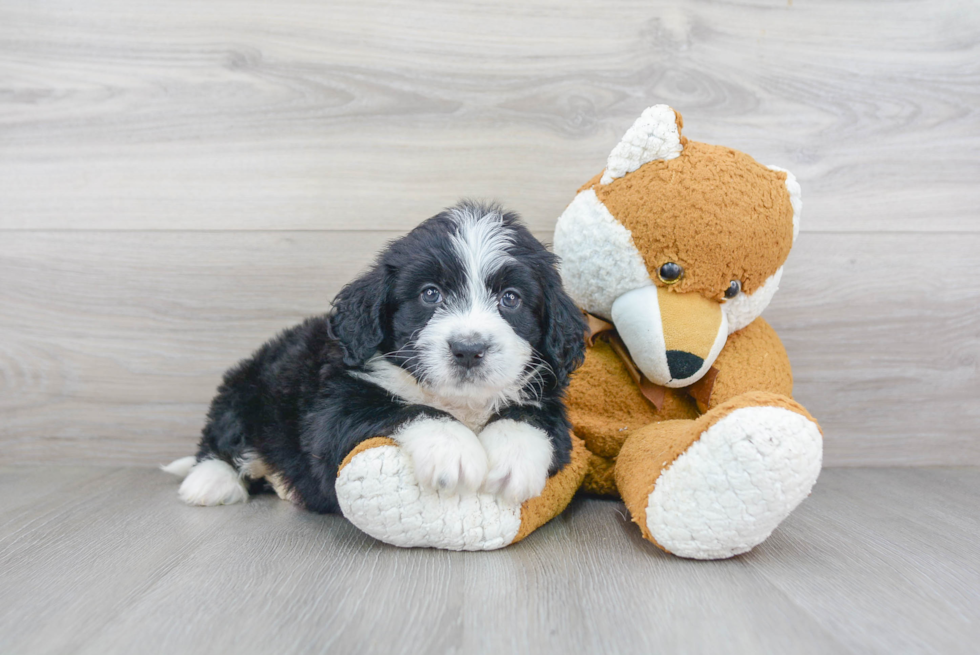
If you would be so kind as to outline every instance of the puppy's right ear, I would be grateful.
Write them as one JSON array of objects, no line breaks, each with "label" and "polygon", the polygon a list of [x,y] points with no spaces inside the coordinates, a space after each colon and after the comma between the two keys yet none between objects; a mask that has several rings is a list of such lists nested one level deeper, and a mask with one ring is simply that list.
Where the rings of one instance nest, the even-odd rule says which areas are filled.
[{"label": "puppy's right ear", "polygon": [[334,299],[330,323],[333,334],[342,344],[344,352],[344,363],[349,366],[359,366],[369,359],[377,350],[384,339],[384,327],[387,319],[386,312],[390,291],[389,277],[383,265],[379,264],[366,274],[345,286]]}]

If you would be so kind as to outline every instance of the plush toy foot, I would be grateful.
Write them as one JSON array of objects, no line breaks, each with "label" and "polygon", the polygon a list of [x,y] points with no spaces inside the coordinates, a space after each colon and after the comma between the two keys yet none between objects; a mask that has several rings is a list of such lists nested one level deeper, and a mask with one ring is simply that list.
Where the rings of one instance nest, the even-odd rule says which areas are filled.
[{"label": "plush toy foot", "polygon": [[783,396],[759,392],[742,395],[716,407],[695,421],[669,421],[651,425],[634,433],[624,444],[616,464],[616,481],[622,496],[644,536],[668,552],[683,557],[699,559],[721,559],[744,553],[766,539],[780,522],[788,516],[810,492],[821,470],[822,438],[820,428],[802,406]]},{"label": "plush toy foot", "polygon": [[422,487],[416,480],[411,459],[392,439],[374,438],[361,443],[346,457],[339,470],[336,485],[337,497],[344,516],[360,529],[380,541],[400,547],[429,547],[453,550],[495,550],[519,541],[562,511],[572,499],[584,476],[588,454],[582,442],[573,436],[574,446],[571,463],[548,480],[541,495],[517,506],[489,493],[447,494]]}]

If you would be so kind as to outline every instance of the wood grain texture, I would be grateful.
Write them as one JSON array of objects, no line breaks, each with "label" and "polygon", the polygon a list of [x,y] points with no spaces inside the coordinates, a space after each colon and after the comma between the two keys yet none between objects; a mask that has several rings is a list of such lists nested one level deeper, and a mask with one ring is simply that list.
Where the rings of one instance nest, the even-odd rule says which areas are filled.
[{"label": "wood grain texture", "polygon": [[[780,290],[764,315],[777,330],[790,355],[794,376],[794,394],[819,420],[825,432],[825,462],[829,465],[885,464],[889,465],[980,464],[980,299],[978,248],[980,244],[976,234],[805,234],[789,260]],[[922,267],[934,267],[938,273],[931,275]]]},{"label": "wood grain texture", "polygon": [[760,548],[730,561],[702,562],[673,558],[644,541],[616,502],[579,498],[563,515],[516,546],[490,553],[460,553],[387,547],[358,532],[342,518],[308,514],[266,495],[243,505],[206,509],[185,507],[176,499],[176,479],[154,470],[46,467],[0,468],[0,485],[12,475],[49,488],[46,494],[31,493],[31,512],[13,522],[7,518],[22,499],[15,493],[0,494],[0,650],[15,653],[280,653],[315,652],[404,653],[606,653],[645,652],[732,653],[971,653],[980,634],[980,568],[978,560],[980,469],[837,469],[825,470],[812,495]]},{"label": "wood grain texture", "polygon": [[[0,461],[100,462],[150,465],[192,452],[209,402],[224,371],[284,327],[324,310],[349,271],[361,270],[393,232],[211,232],[207,233],[87,232],[15,232],[0,245],[0,363]],[[826,464],[980,464],[978,391],[980,387],[980,333],[976,310],[980,303],[980,234],[893,234],[806,234],[790,258],[781,290],[766,315],[781,335],[793,361],[797,397],[823,423]],[[942,262],[943,277],[915,275],[914,262]],[[944,277],[963,281],[949,288]]]},{"label": "wood grain texture", "polygon": [[461,195],[498,197],[525,213],[537,229],[548,230],[577,187],[603,167],[608,152],[644,107],[666,101],[684,113],[690,138],[729,145],[794,171],[803,185],[807,205],[805,230],[977,231],[980,184],[980,14],[969,0],[877,2],[593,2],[438,0],[411,3],[236,0],[206,3],[99,0],[80,12],[68,1],[28,3],[0,2],[0,227],[10,229],[405,229]]},{"label": "wood grain texture", "polygon": [[666,101],[684,113],[690,138],[729,145],[794,171],[804,187],[803,233],[780,292],[768,314],[794,359],[797,395],[824,424],[827,464],[980,464],[980,324],[977,253],[980,212],[980,12],[967,0],[872,2],[591,2],[444,0],[408,3],[235,0],[208,3],[96,0],[81,10],[64,0],[40,3],[0,0],[0,462],[152,464],[189,452],[221,372],[283,327],[325,309],[329,299],[383,243],[461,196],[496,197],[522,212],[540,237],[549,240],[555,219],[581,183],[602,168],[608,151],[646,105]]},{"label": "wood grain texture", "polygon": [[[777,530],[769,541],[750,554],[752,564],[791,601],[834,627],[834,636],[858,653],[957,653],[975,649],[980,632],[980,552],[976,537],[980,528],[980,472],[976,469],[922,469],[824,470],[811,499],[787,521],[793,528]],[[790,562],[783,556],[788,550],[801,554]]]}]

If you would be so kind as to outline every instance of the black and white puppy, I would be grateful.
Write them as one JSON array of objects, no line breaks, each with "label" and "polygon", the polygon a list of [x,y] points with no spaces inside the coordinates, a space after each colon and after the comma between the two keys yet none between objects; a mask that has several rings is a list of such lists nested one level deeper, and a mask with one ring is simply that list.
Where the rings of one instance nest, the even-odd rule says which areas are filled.
[{"label": "black and white puppy", "polygon": [[389,244],[366,274],[346,286],[335,298],[331,312],[283,332],[226,374],[210,409],[197,455],[178,460],[164,469],[186,477],[180,488],[180,498],[193,506],[242,502],[266,480],[283,496],[315,512],[339,512],[334,483],[341,460],[362,440],[389,435],[410,455],[419,484],[445,493],[486,491],[515,504],[540,494],[548,478],[570,461],[570,426],[562,400],[570,374],[583,361],[585,324],[580,312],[562,289],[555,259],[512,214],[492,205],[463,202],[422,223],[406,236]]}]

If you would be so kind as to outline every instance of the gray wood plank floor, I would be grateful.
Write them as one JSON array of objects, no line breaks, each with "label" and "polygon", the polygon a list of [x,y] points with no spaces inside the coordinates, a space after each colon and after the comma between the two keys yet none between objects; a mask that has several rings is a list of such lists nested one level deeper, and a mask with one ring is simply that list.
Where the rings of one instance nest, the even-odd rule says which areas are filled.
[{"label": "gray wood plank floor", "polygon": [[331,652],[424,653],[640,653],[651,652],[726,653],[975,653],[980,629],[980,468],[826,469],[812,496],[765,544],[745,556],[723,562],[695,562],[669,557],[642,540],[618,502],[578,498],[565,514],[517,546],[488,554],[388,548],[355,530],[341,518],[308,514],[266,495],[245,505],[211,509],[189,508],[177,502],[175,480],[153,469],[55,466],[0,467],[0,653],[258,653]]}]

